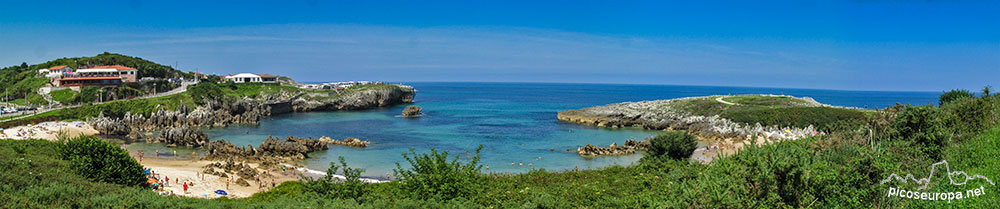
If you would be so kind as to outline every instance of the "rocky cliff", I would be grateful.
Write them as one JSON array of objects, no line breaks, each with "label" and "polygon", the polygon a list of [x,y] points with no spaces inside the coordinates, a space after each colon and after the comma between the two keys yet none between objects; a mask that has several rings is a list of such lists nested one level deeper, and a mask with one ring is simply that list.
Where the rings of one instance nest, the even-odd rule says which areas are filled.
[{"label": "rocky cliff", "polygon": [[[360,110],[390,106],[399,104],[412,103],[416,91],[412,87],[400,85],[381,85],[362,89],[352,89],[330,93],[321,96],[303,97],[301,92],[289,92],[283,91],[279,93],[263,95],[255,99],[247,98],[212,100],[206,100],[204,105],[195,108],[189,111],[188,107],[182,106],[176,110],[160,110],[148,116],[129,113],[120,118],[100,116],[89,120],[90,124],[103,135],[122,136],[133,140],[152,136],[153,131],[165,131],[155,138],[146,138],[151,143],[163,142],[179,146],[202,146],[206,143],[199,127],[225,126],[233,124],[257,124],[259,120],[274,113],[317,111]],[[352,146],[365,147],[367,142],[358,140],[349,142],[330,142]]]},{"label": "rocky cliff", "polygon": [[401,104],[412,103],[416,92],[412,87],[400,85],[387,85],[357,90],[347,90],[340,92],[321,94],[312,94],[292,100],[293,109],[297,112],[318,111],[351,110],[360,110],[391,106]]},{"label": "rocky cliff", "polygon": [[175,110],[160,110],[147,116],[140,114],[127,113],[121,118],[106,117],[102,115],[88,121],[97,131],[104,135],[123,136],[132,139],[137,139],[149,135],[154,131],[166,130],[157,138],[149,139],[153,142],[165,142],[177,145],[188,146],[200,146],[204,144],[201,132],[197,127],[214,126],[224,126],[232,124],[256,124],[259,119],[270,115],[269,107],[255,100],[245,98],[232,101],[206,101],[205,105],[198,107],[189,112],[187,107],[183,106]]},{"label": "rocky cliff", "polygon": [[[755,139],[762,136],[768,140],[792,140],[813,135],[818,133],[813,126],[803,127],[789,127],[763,126],[759,124],[745,124],[737,123],[717,115],[707,116],[692,114],[679,107],[686,102],[701,100],[715,101],[726,96],[709,96],[705,97],[694,97],[664,100],[619,103],[573,110],[560,111],[557,115],[558,120],[609,128],[638,127],[657,130],[686,130],[704,140],[734,140]],[[825,106],[808,98],[801,98],[803,106]]]}]

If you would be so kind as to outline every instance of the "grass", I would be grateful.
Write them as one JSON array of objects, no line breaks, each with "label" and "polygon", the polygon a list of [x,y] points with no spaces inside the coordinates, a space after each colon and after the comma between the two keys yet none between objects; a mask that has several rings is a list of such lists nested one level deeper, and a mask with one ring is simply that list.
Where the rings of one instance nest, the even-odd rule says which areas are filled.
[{"label": "grass", "polygon": [[73,91],[69,89],[63,89],[59,90],[51,91],[50,94],[53,100],[57,101],[63,104],[69,104],[73,102],[75,95],[76,97],[76,92]]},{"label": "grass", "polygon": [[724,101],[735,103],[739,105],[728,105],[716,101],[717,96],[679,101],[668,104],[667,108],[692,115],[711,116],[716,115],[737,122],[751,125],[758,123],[765,126],[785,126],[802,128],[811,125],[821,130],[828,130],[846,125],[858,125],[865,116],[864,111],[837,108],[809,106],[809,102],[798,98],[783,96],[738,95],[723,98]]},{"label": "grass", "polygon": [[781,107],[788,107],[801,106],[809,103],[804,100],[792,97],[784,96],[771,96],[749,95],[738,95],[734,96],[726,97],[721,100],[734,103],[741,105],[754,106]]},{"label": "grass", "polygon": [[829,130],[835,128],[839,125],[846,125],[849,127],[857,127],[865,117],[864,113],[855,110],[825,107],[780,107],[778,108],[744,108],[728,110],[722,114],[722,117],[727,118],[735,122],[750,124],[754,124],[759,123],[765,126],[798,127],[805,127],[811,125],[821,130]]},{"label": "grass", "polygon": [[310,90],[304,90],[308,93],[331,94],[330,96],[321,96],[305,95],[301,98],[303,98],[316,101],[323,100],[328,100],[340,98],[343,95],[351,94],[364,91],[371,90],[401,89],[402,87],[396,85],[388,84],[367,84],[363,85],[358,85],[338,91],[336,90],[314,89]]},{"label": "grass", "polygon": [[278,93],[284,91],[289,92],[293,92],[299,90],[297,87],[291,86],[287,86],[276,84],[248,83],[240,83],[235,85],[236,89],[223,88],[225,95],[237,97],[247,97],[256,98],[264,94],[273,94]]}]

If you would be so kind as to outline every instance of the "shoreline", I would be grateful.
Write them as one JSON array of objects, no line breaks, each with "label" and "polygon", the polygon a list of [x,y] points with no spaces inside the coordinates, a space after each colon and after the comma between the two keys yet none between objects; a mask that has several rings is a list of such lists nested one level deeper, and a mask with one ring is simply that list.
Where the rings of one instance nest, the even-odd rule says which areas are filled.
[{"label": "shoreline", "polygon": [[0,129],[0,138],[5,139],[25,140],[26,139],[42,139],[50,141],[57,141],[61,135],[70,138],[80,136],[91,136],[100,133],[88,123],[84,121],[70,121],[66,122],[62,121],[49,121],[36,124],[12,127],[7,129]]},{"label": "shoreline", "polygon": [[[273,181],[276,185],[289,181],[297,181],[300,179],[291,172],[287,172],[283,174],[280,170],[276,171],[269,171],[268,174],[261,175],[262,182],[265,186],[257,189],[256,182],[250,181],[251,186],[240,186],[234,182],[239,178],[234,178],[235,174],[227,173],[230,177],[223,177],[207,174],[202,174],[203,167],[215,161],[197,160],[184,160],[160,159],[144,157],[140,163],[144,168],[149,169],[160,176],[160,178],[170,178],[170,182],[166,184],[165,190],[173,191],[173,195],[185,197],[206,198],[210,199],[224,196],[213,193],[217,190],[224,190],[229,194],[224,197],[237,198],[242,198],[249,197],[256,193],[266,191],[273,188],[270,183]],[[188,192],[184,194],[183,185],[186,182],[191,182],[195,184],[189,185]],[[135,159],[137,155],[136,153],[129,153]],[[248,163],[255,167],[257,163]],[[229,185],[227,190],[227,180]]]}]

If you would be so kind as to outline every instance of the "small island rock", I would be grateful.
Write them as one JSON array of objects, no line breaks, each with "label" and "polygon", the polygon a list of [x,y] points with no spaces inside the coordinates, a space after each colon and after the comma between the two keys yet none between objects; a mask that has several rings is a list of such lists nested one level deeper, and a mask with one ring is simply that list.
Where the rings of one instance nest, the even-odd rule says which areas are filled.
[{"label": "small island rock", "polygon": [[404,117],[417,117],[421,115],[421,109],[419,106],[413,105],[409,105],[411,106],[408,106],[403,110],[402,115]]}]

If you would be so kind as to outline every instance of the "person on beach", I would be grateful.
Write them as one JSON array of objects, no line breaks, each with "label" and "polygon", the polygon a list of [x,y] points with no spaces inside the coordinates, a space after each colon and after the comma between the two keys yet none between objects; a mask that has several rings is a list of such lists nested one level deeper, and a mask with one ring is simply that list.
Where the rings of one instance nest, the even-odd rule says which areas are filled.
[{"label": "person on beach", "polygon": [[158,148],[156,151],[155,149],[155,156],[154,157],[158,159],[158,154],[159,156],[158,152]]},{"label": "person on beach", "polygon": [[271,185],[272,187],[270,188],[272,188],[276,187],[276,183],[274,179],[272,179]]},{"label": "person on beach", "polygon": [[227,179],[226,184],[226,190],[229,190],[230,186],[229,188],[230,182],[230,181],[231,180]]},{"label": "person on beach", "polygon": [[169,184],[169,177],[165,177],[164,180],[165,180],[164,184],[166,185]]},{"label": "person on beach", "polygon": [[185,194],[189,193],[187,192],[188,188],[188,184],[185,182],[183,185],[183,190]]}]

